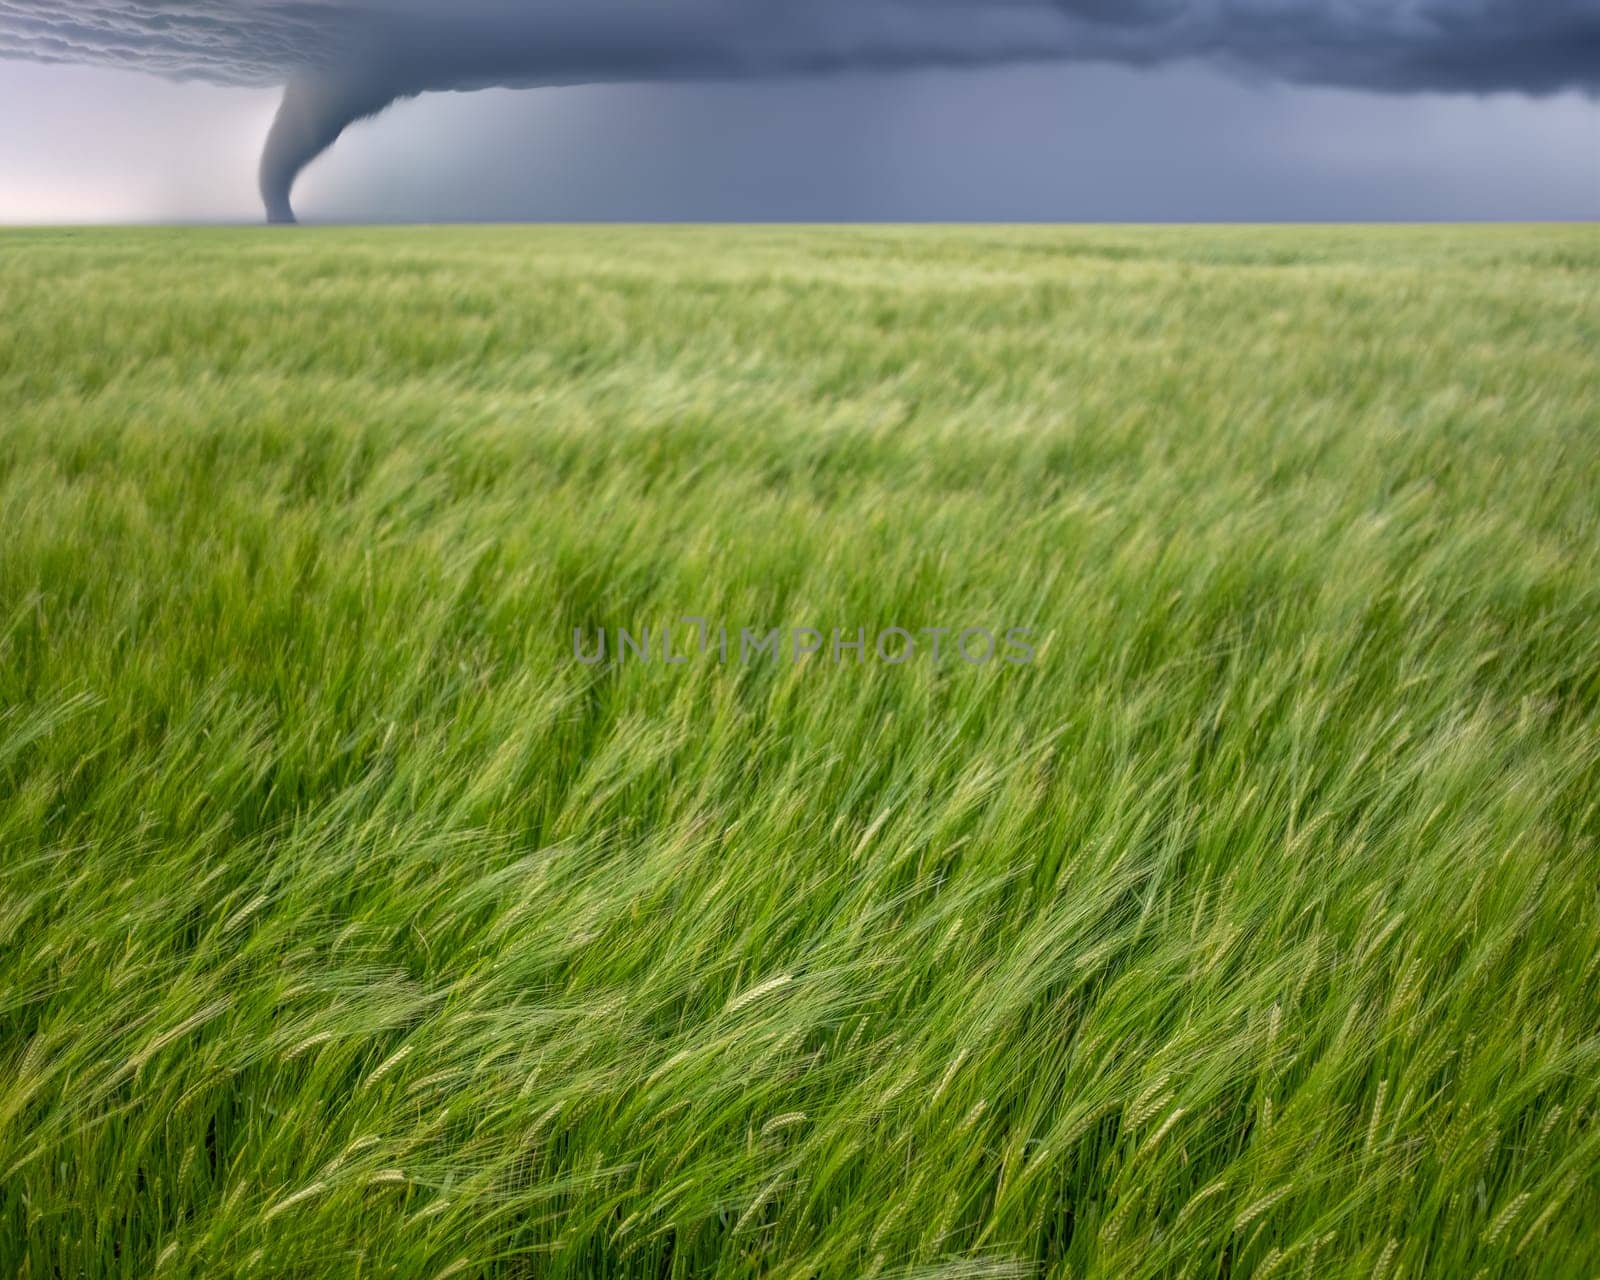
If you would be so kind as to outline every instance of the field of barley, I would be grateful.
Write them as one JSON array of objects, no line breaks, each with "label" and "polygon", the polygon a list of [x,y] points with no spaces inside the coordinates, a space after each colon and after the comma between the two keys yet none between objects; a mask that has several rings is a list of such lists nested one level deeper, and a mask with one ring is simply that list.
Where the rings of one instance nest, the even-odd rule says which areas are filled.
[{"label": "field of barley", "polygon": [[[1600,232],[1546,228],[543,228],[9,232],[0,237],[0,1273],[25,1277],[1073,1277],[1574,1277],[1600,1272]],[[1002,637],[986,663],[951,648],[965,630]],[[891,628],[915,640],[900,662],[874,652]],[[617,643],[650,630],[651,662]],[[742,655],[744,630],[781,643]]]}]

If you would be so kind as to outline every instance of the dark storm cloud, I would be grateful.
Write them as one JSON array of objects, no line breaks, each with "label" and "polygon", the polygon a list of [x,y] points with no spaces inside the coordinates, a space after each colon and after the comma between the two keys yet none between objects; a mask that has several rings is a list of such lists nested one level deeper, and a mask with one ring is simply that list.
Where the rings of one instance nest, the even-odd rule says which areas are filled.
[{"label": "dark storm cloud", "polygon": [[1190,56],[1232,61],[1291,79],[1373,88],[1549,91],[1600,86],[1600,0],[671,0],[366,0],[0,0],[0,54],[49,61],[104,63],[229,84],[277,84],[302,71],[378,66],[407,91],[537,83],[749,75],[835,67],[1036,58],[1088,58],[1141,63]]},{"label": "dark storm cloud", "polygon": [[290,87],[263,162],[262,188],[274,217],[288,218],[288,189],[301,168],[335,140],[346,125],[402,97],[434,90],[572,83],[761,77],[842,69],[982,64],[1035,59],[1101,60],[1139,65],[1192,57],[1293,81],[1393,91],[1425,90],[1547,93],[1569,88],[1600,94],[1600,0],[669,0],[276,0],[0,0],[0,54],[43,61],[99,63],[227,84],[286,84]]}]

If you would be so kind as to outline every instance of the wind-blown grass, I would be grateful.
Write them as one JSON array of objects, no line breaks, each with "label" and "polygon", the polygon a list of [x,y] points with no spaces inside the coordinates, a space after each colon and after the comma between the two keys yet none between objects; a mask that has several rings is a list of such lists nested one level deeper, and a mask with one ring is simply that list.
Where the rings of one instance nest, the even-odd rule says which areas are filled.
[{"label": "wind-blown grass", "polygon": [[[1591,228],[1130,230],[926,229],[12,233],[0,245],[0,1271],[48,1275],[540,1276],[1585,1276],[1600,1270],[1600,301],[1600,242]],[[689,614],[744,627],[1034,627],[1035,663],[578,664],[572,629],[660,626]]]}]

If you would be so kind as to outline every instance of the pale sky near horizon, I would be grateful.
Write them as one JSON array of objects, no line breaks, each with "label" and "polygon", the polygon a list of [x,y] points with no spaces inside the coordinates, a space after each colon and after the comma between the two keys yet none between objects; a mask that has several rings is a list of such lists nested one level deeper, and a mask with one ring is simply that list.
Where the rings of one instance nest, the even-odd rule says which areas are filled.
[{"label": "pale sky near horizon", "polygon": [[[633,220],[1399,220],[1600,218],[1600,103],[1585,96],[1390,94],[1252,82],[1186,62],[1141,71],[1096,63],[1040,64],[982,69],[869,72],[735,84],[668,84],[427,94],[355,127],[302,178],[297,204],[306,221]],[[274,91],[174,83],[132,71],[0,61],[0,223],[259,221],[255,164],[279,97]]]}]

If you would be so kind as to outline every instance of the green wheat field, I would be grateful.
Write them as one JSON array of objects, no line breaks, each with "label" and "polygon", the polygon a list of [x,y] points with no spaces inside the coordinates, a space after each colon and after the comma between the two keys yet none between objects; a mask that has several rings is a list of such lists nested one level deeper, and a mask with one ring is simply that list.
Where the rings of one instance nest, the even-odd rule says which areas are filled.
[{"label": "green wheat field", "polygon": [[[1600,1260],[1600,231],[1545,228],[516,228],[13,232],[0,235],[0,1273],[25,1277],[1158,1277],[1596,1277]],[[868,633],[866,650],[728,658],[698,650],[692,616],[717,627]],[[1029,628],[1035,659],[967,663],[949,647],[960,630]],[[950,628],[940,660],[880,661],[872,635]],[[668,628],[683,663],[616,658],[617,631]],[[573,652],[606,628],[614,649],[592,666]]]}]

